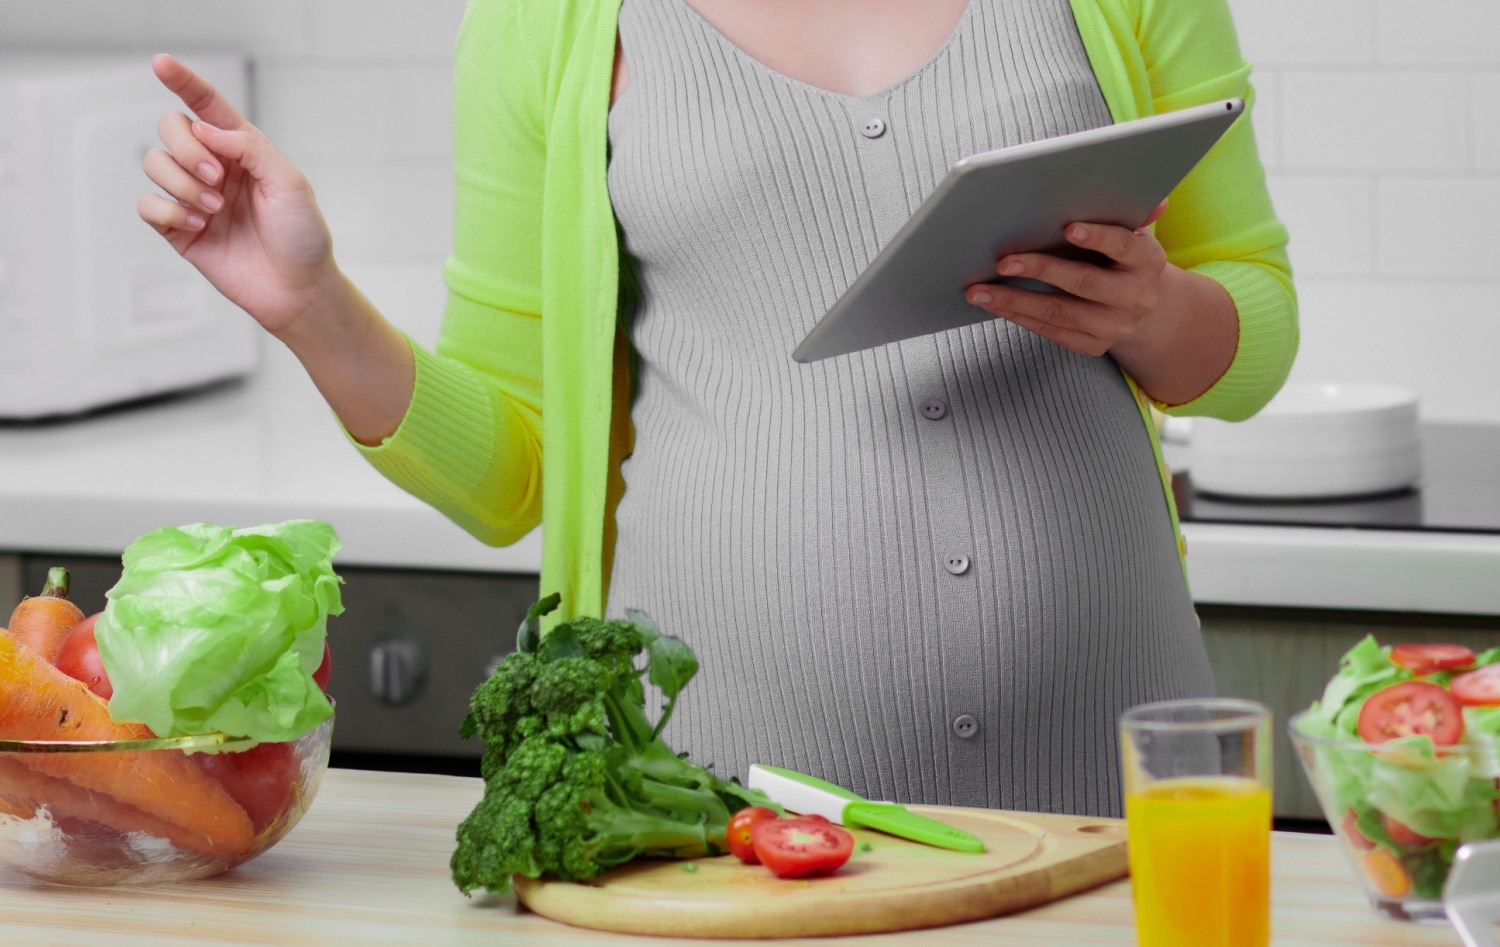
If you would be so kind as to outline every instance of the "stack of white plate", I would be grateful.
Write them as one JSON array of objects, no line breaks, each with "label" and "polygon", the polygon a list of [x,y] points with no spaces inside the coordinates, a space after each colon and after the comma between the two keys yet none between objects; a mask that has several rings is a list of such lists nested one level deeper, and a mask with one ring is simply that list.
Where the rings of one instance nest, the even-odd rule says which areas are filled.
[{"label": "stack of white plate", "polygon": [[1415,486],[1420,478],[1421,460],[1417,394],[1401,387],[1370,384],[1288,384],[1259,414],[1238,424],[1206,418],[1194,418],[1188,451],[1188,465],[1194,488],[1207,493],[1253,498],[1310,499],[1364,496],[1391,492]]}]

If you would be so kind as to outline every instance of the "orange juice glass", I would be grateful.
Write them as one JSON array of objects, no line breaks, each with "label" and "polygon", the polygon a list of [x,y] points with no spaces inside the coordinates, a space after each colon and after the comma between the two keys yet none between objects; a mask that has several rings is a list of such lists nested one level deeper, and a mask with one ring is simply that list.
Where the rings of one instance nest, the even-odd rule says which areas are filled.
[{"label": "orange juice glass", "polygon": [[1271,714],[1262,704],[1228,698],[1162,702],[1131,708],[1120,718],[1130,867],[1139,947],[1264,947],[1270,943],[1269,864],[1271,822]]}]

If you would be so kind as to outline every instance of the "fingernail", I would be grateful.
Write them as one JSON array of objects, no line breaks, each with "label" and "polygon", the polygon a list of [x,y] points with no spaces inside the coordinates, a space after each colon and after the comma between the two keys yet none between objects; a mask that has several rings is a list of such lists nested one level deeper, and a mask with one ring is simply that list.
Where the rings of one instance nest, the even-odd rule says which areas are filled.
[{"label": "fingernail", "polygon": [[1000,272],[1005,275],[1018,275],[1024,271],[1024,266],[1020,261],[1010,260],[1002,265]]},{"label": "fingernail", "polygon": [[220,131],[217,127],[199,120],[193,122],[193,127],[195,131],[202,132],[216,132]]},{"label": "fingernail", "polygon": [[191,213],[187,215],[186,222],[189,229],[196,230],[202,229],[206,224],[205,218],[197,214]]},{"label": "fingernail", "polygon": [[216,183],[218,172],[217,167],[211,163],[206,161],[199,164],[197,168],[197,172],[200,179],[206,183],[211,184]]},{"label": "fingernail", "polygon": [[224,202],[222,197],[215,192],[210,191],[202,193],[201,202],[205,208],[211,212],[215,212],[221,209]]},{"label": "fingernail", "polygon": [[1072,239],[1079,240],[1087,239],[1089,232],[1087,228],[1081,225],[1073,225],[1070,229],[1070,235]]},{"label": "fingernail", "polygon": [[972,303],[978,305],[987,305],[993,301],[993,297],[990,292],[983,290],[978,290],[973,293],[971,297]]}]

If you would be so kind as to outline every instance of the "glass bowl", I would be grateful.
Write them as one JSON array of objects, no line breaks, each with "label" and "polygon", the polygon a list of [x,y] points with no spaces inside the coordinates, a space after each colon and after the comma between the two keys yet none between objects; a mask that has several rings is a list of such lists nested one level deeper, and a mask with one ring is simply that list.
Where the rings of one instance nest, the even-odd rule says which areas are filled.
[{"label": "glass bowl", "polygon": [[33,877],[54,883],[81,886],[159,883],[197,879],[219,874],[266,851],[296,826],[315,796],[328,765],[333,716],[294,742],[264,743],[230,739],[221,734],[121,741],[0,741],[0,861]]},{"label": "glass bowl", "polygon": [[1426,737],[1409,737],[1378,744],[1324,738],[1303,733],[1299,723],[1306,714],[1297,714],[1288,724],[1291,741],[1323,811],[1374,910],[1392,919],[1447,924],[1441,896],[1458,846],[1500,835],[1500,754],[1494,741],[1469,739],[1453,746],[1434,747]]}]

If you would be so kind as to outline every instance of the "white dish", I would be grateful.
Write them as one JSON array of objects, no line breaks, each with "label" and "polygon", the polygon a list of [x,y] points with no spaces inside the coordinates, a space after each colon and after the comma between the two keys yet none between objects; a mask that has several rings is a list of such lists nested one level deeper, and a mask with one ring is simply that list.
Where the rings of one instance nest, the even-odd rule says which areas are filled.
[{"label": "white dish", "polygon": [[1287,499],[1317,499],[1366,496],[1397,491],[1415,486],[1420,478],[1421,459],[1417,394],[1405,388],[1370,384],[1288,384],[1259,414],[1238,424],[1205,418],[1195,418],[1188,450],[1188,465],[1195,488],[1203,492],[1236,497]]}]

